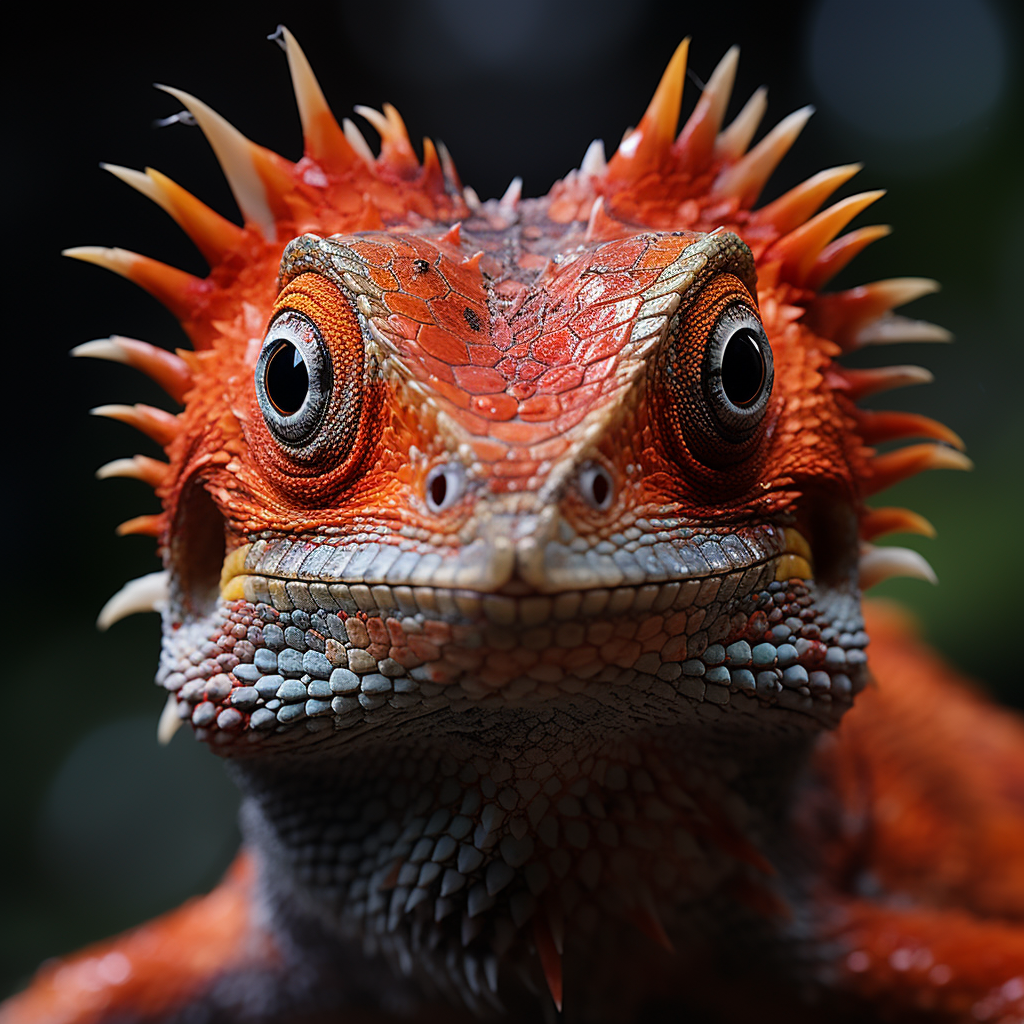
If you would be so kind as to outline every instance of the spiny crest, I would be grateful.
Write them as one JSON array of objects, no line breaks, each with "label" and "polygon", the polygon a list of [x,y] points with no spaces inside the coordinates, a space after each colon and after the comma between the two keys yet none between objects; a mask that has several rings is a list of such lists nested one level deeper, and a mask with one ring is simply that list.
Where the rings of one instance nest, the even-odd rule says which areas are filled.
[{"label": "spiny crest", "polygon": [[[888,225],[869,226],[842,233],[852,219],[884,194],[877,190],[846,197],[818,214],[819,207],[861,168],[850,164],[820,172],[760,209],[752,209],[767,182],[813,112],[809,106],[792,113],[750,147],[766,109],[766,90],[758,89],[728,126],[723,126],[737,67],[739,49],[731,47],[712,73],[689,118],[677,133],[689,44],[686,39],[674,52],[643,118],[624,137],[609,161],[599,140],[590,145],[580,166],[554,185],[547,198],[547,218],[556,223],[585,225],[584,242],[596,243],[651,230],[732,230],[745,240],[756,257],[763,307],[793,310],[787,316],[818,337],[821,350],[836,355],[869,345],[908,341],[948,341],[949,334],[936,326],[894,315],[891,310],[937,289],[933,281],[911,278],[882,281],[831,294],[817,292],[865,246],[889,233]],[[281,251],[290,239],[308,231],[321,235],[424,226],[458,248],[460,222],[478,219],[495,229],[515,224],[522,189],[517,177],[500,200],[482,204],[473,189],[463,188],[448,151],[424,138],[422,162],[418,161],[402,118],[393,106],[355,108],[378,132],[382,146],[376,156],[352,120],[336,121],[307,60],[292,34],[281,28],[304,138],[304,156],[295,164],[249,140],[205,103],[177,89],[165,88],[189,110],[211,144],[241,212],[244,226],[233,224],[158,171],[105,167],[166,210],[193,240],[212,268],[205,280],[125,250],[88,247],[68,250],[68,255],[109,268],[146,288],[179,318],[198,351],[211,348],[218,339],[237,345],[261,329],[259,309],[271,306]],[[864,445],[921,436],[932,442],[869,457],[861,491],[867,497],[925,468],[969,468],[953,433],[925,416],[853,411]],[[73,354],[121,361],[147,372],[178,402],[185,400],[200,362],[196,353],[172,354],[138,341],[116,337],[79,346]],[[877,391],[931,379],[915,366],[856,371],[832,364],[829,383],[853,402]],[[147,406],[106,406],[93,412],[127,422],[165,446],[172,446],[180,430],[178,418]],[[898,573],[930,578],[915,553],[865,547],[864,584]],[[929,533],[928,523],[907,510],[862,510],[864,542],[893,531]],[[140,456],[107,464],[99,474],[137,477],[159,488],[169,480],[166,464]],[[122,525],[121,532],[161,533],[161,517],[141,517]],[[467,268],[476,271],[482,253],[467,256]],[[553,993],[561,985],[552,968],[549,977]]]}]

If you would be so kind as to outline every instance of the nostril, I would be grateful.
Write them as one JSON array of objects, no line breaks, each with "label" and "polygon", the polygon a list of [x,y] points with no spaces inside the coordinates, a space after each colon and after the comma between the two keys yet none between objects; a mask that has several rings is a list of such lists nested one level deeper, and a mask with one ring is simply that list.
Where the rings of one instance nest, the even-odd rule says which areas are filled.
[{"label": "nostril", "polygon": [[426,503],[431,512],[441,512],[455,504],[462,496],[465,490],[465,475],[463,467],[458,463],[447,463],[433,467],[428,474],[425,487]]},{"label": "nostril", "polygon": [[606,510],[611,504],[614,490],[611,476],[604,467],[593,463],[589,463],[582,467],[579,472],[578,485],[581,492],[587,501],[599,510]]}]

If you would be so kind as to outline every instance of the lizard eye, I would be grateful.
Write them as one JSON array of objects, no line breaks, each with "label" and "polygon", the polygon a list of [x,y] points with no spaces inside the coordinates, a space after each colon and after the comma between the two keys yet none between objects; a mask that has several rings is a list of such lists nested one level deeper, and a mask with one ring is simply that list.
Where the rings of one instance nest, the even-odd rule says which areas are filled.
[{"label": "lizard eye", "polygon": [[742,282],[731,274],[723,274],[709,282],[687,307],[681,309],[671,330],[662,373],[668,400],[664,404],[670,442],[680,454],[685,453],[711,469],[737,464],[751,454],[756,445],[770,402],[774,375],[772,352],[751,296]]},{"label": "lizard eye", "polygon": [[310,437],[321,422],[331,393],[332,379],[330,357],[320,332],[309,318],[292,310],[285,310],[275,318],[269,329],[257,364],[255,376],[257,396],[264,419],[272,434],[286,445],[297,445]]}]

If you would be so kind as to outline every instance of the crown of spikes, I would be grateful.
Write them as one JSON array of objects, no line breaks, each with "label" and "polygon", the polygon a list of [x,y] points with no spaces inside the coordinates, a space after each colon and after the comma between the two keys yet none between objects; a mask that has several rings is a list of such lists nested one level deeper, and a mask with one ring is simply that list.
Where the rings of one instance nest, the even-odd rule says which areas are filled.
[{"label": "crown of spikes", "polygon": [[[193,240],[212,269],[201,279],[147,257],[116,248],[77,247],[66,254],[113,270],[145,288],[177,316],[197,351],[172,353],[147,343],[117,336],[80,345],[72,353],[124,362],[150,375],[178,403],[186,400],[205,350],[262,333],[261,317],[252,312],[272,305],[280,255],[287,241],[307,231],[323,235],[423,225],[449,225],[456,241],[460,221],[480,217],[496,228],[514,222],[522,183],[516,178],[500,201],[482,204],[473,189],[463,187],[448,151],[426,138],[420,163],[397,109],[354,108],[380,133],[380,152],[376,156],[352,120],[336,121],[295,37],[282,27],[278,34],[287,56],[304,136],[304,155],[296,164],[252,142],[201,101],[176,89],[164,88],[187,108],[211,144],[244,219],[240,228],[157,171],[104,166],[167,211]],[[763,308],[771,304],[821,336],[823,349],[832,356],[877,343],[951,340],[941,327],[895,315],[890,311],[937,289],[936,281],[916,278],[889,279],[827,295],[818,290],[867,245],[891,232],[884,224],[841,233],[851,220],[884,193],[875,190],[850,196],[817,213],[823,202],[861,168],[856,164],[819,172],[766,206],[753,208],[765,184],[814,111],[807,106],[789,115],[750,148],[766,108],[766,89],[759,87],[728,126],[722,127],[740,51],[731,47],[713,72],[689,119],[677,134],[689,40],[677,48],[642,119],[607,161],[601,141],[591,143],[579,168],[552,186],[547,213],[555,223],[586,222],[586,239],[597,241],[647,229],[709,231],[722,226],[741,235],[756,257]],[[957,435],[932,419],[908,413],[856,411],[863,444],[918,437],[928,441],[871,457],[861,491],[866,498],[926,468],[970,468]],[[908,549],[870,546],[872,539],[894,531],[935,535],[926,519],[904,508],[865,509],[861,514],[863,586],[897,574],[935,580],[922,556]],[[930,372],[915,365],[856,371],[833,364],[831,384],[854,401],[883,390],[932,380]],[[110,405],[92,411],[134,426],[166,448],[181,430],[179,417],[147,405]],[[131,612],[158,606],[165,592],[165,573],[129,583],[101,612],[102,627]],[[159,489],[170,480],[171,465],[142,455],[105,464],[97,475],[136,477]],[[128,520],[117,532],[162,536],[165,516],[151,515]]]}]

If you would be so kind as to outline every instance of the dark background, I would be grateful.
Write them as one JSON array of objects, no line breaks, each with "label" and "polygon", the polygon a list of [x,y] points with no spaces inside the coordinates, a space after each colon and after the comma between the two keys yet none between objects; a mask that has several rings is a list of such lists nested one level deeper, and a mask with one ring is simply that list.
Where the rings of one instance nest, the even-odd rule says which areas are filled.
[{"label": "dark background", "polygon": [[[167,216],[98,168],[99,161],[160,169],[232,217],[231,197],[199,130],[180,125],[155,130],[153,120],[178,111],[175,100],[150,88],[154,80],[176,85],[206,100],[255,140],[296,159],[302,147],[283,54],[263,37],[284,20],[302,43],[339,118],[356,103],[395,102],[416,140],[428,133],[449,145],[464,179],[486,199],[520,173],[526,195],[540,194],[578,162],[591,138],[602,137],[610,153],[626,126],[636,123],[678,39],[692,34],[690,67],[703,80],[734,41],[743,49],[732,115],[758,84],[769,85],[768,126],[807,101],[820,108],[765,193],[768,199],[823,167],[863,158],[868,166],[843,193],[886,185],[891,193],[857,223],[892,222],[896,234],[872,247],[836,285],[904,275],[936,276],[946,288],[908,311],[953,329],[958,344],[872,351],[861,362],[924,362],[937,373],[935,385],[889,396],[889,403],[932,414],[962,433],[978,466],[974,474],[931,473],[885,496],[927,514],[941,531],[938,541],[910,542],[926,553],[942,581],[939,588],[901,580],[878,589],[915,608],[931,641],[1010,705],[1024,706],[1018,653],[1022,478],[1020,251],[1023,233],[1021,27],[1015,7],[997,0],[825,0],[790,4],[421,0],[388,3],[141,5],[123,11],[93,3],[58,17],[40,3],[5,24],[6,250],[9,254],[3,382],[7,401],[2,546],[7,582],[3,741],[0,745],[0,995],[20,984],[41,960],[135,923],[214,883],[236,847],[235,797],[218,761],[184,731],[165,749],[153,737],[163,698],[151,682],[159,644],[156,616],[137,616],[100,635],[92,627],[97,609],[125,580],[158,568],[149,539],[113,537],[115,523],[155,507],[148,489],[134,481],[94,481],[96,465],[154,447],[120,424],[87,418],[89,407],[108,402],[168,402],[145,378],[121,366],[65,357],[75,343],[117,332],[172,347],[185,343],[173,319],[140,290],[104,271],[58,258],[60,248],[81,244],[120,245],[202,274],[203,262]],[[699,92],[688,84],[684,117]]]}]

